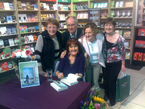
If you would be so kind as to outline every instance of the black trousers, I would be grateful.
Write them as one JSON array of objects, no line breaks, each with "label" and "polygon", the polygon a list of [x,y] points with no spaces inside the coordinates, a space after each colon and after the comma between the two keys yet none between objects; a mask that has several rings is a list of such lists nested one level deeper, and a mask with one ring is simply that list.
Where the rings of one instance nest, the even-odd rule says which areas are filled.
[{"label": "black trousers", "polygon": [[103,67],[102,70],[103,68],[103,76],[104,82],[103,83],[105,91],[105,93],[108,98],[110,102],[111,106],[115,105],[116,99],[116,83],[118,75],[121,69],[121,64],[122,64],[120,60],[119,62],[109,63],[104,64],[106,65],[106,68]]}]

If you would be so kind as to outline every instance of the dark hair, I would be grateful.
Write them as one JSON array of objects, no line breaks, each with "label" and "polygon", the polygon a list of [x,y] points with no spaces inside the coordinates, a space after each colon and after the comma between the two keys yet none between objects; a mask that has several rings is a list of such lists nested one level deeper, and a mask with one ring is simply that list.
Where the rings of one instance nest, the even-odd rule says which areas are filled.
[{"label": "dark hair", "polygon": [[92,31],[94,35],[96,35],[98,31],[97,25],[93,22],[89,22],[84,26],[83,33],[84,35],[85,33],[86,28],[91,28]]},{"label": "dark hair", "polygon": [[105,25],[107,23],[112,23],[114,27],[116,26],[116,22],[113,18],[109,17],[106,19]]},{"label": "dark hair", "polygon": [[78,23],[78,19],[74,16],[69,16],[68,18],[67,16],[66,23],[67,25],[67,21],[69,18],[73,18],[74,19],[76,24]]},{"label": "dark hair", "polygon": [[47,28],[48,24],[52,24],[57,26],[58,29],[59,27],[59,23],[56,19],[52,18],[49,18],[46,22],[46,26]]},{"label": "dark hair", "polygon": [[69,51],[69,46],[71,46],[71,44],[77,45],[78,47],[78,52],[81,53],[81,47],[80,42],[76,39],[78,38],[72,38],[68,40],[66,44],[66,50],[68,55]]}]

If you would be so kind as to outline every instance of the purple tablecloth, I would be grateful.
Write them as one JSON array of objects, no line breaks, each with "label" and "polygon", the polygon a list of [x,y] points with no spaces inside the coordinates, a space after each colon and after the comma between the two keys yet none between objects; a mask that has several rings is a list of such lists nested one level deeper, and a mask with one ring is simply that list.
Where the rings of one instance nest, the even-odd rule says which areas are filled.
[{"label": "purple tablecloth", "polygon": [[78,108],[80,105],[80,101],[85,99],[87,94],[91,87],[92,86],[88,83],[84,82],[80,82],[73,86],[67,88],[69,89],[59,92],[58,92],[50,86],[50,82],[46,81],[46,78],[42,77],[41,78],[41,85],[39,86],[32,87],[26,88],[22,88],[20,87],[20,83],[17,78],[0,85],[0,105],[5,106],[12,109],[78,109]]}]

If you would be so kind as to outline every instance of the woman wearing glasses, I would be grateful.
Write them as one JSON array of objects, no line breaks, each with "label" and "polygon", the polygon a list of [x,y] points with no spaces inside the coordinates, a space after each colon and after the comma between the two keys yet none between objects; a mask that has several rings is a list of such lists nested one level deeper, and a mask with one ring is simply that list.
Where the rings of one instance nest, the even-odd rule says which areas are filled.
[{"label": "woman wearing glasses", "polygon": [[38,62],[38,68],[40,75],[47,77],[45,76],[47,76],[46,71],[46,69],[50,69],[54,70],[54,63],[58,61],[61,53],[62,51],[62,36],[60,32],[58,32],[59,26],[59,25],[58,21],[52,18],[51,18],[47,20],[46,25],[46,30],[41,33],[42,34],[38,36],[38,38],[35,49],[35,60],[39,61]]},{"label": "woman wearing glasses", "polygon": [[67,77],[68,74],[71,73],[75,74],[81,77],[82,78],[84,74],[84,56],[81,52],[81,46],[78,40],[74,38],[71,38],[71,39],[67,41],[66,48],[66,56],[65,54],[64,58],[61,59],[56,72],[56,76],[61,79],[61,78],[66,77]]},{"label": "woman wearing glasses", "polygon": [[91,22],[88,22],[85,26],[83,30],[83,35],[84,33],[85,37],[79,39],[79,40],[82,44],[86,52],[85,55],[86,58],[89,58],[88,66],[86,72],[86,81],[91,83],[91,86],[96,85],[100,86],[98,84],[98,80],[101,68],[101,66],[104,66],[105,67],[104,61],[102,53],[102,46],[103,42],[104,38],[103,40],[103,35],[101,34],[97,34],[98,30],[98,29],[95,23]]}]

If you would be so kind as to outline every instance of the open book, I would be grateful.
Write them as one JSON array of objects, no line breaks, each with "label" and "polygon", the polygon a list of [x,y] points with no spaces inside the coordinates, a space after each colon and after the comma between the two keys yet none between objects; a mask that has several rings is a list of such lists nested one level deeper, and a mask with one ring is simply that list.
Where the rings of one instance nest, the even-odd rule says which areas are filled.
[{"label": "open book", "polygon": [[70,86],[74,85],[78,83],[77,79],[81,77],[71,73],[67,75],[69,76],[62,79],[61,80],[62,82]]},{"label": "open book", "polygon": [[60,81],[54,81],[51,83],[50,84],[57,92],[58,90],[58,92],[63,90],[68,89],[68,86],[63,83]]}]

